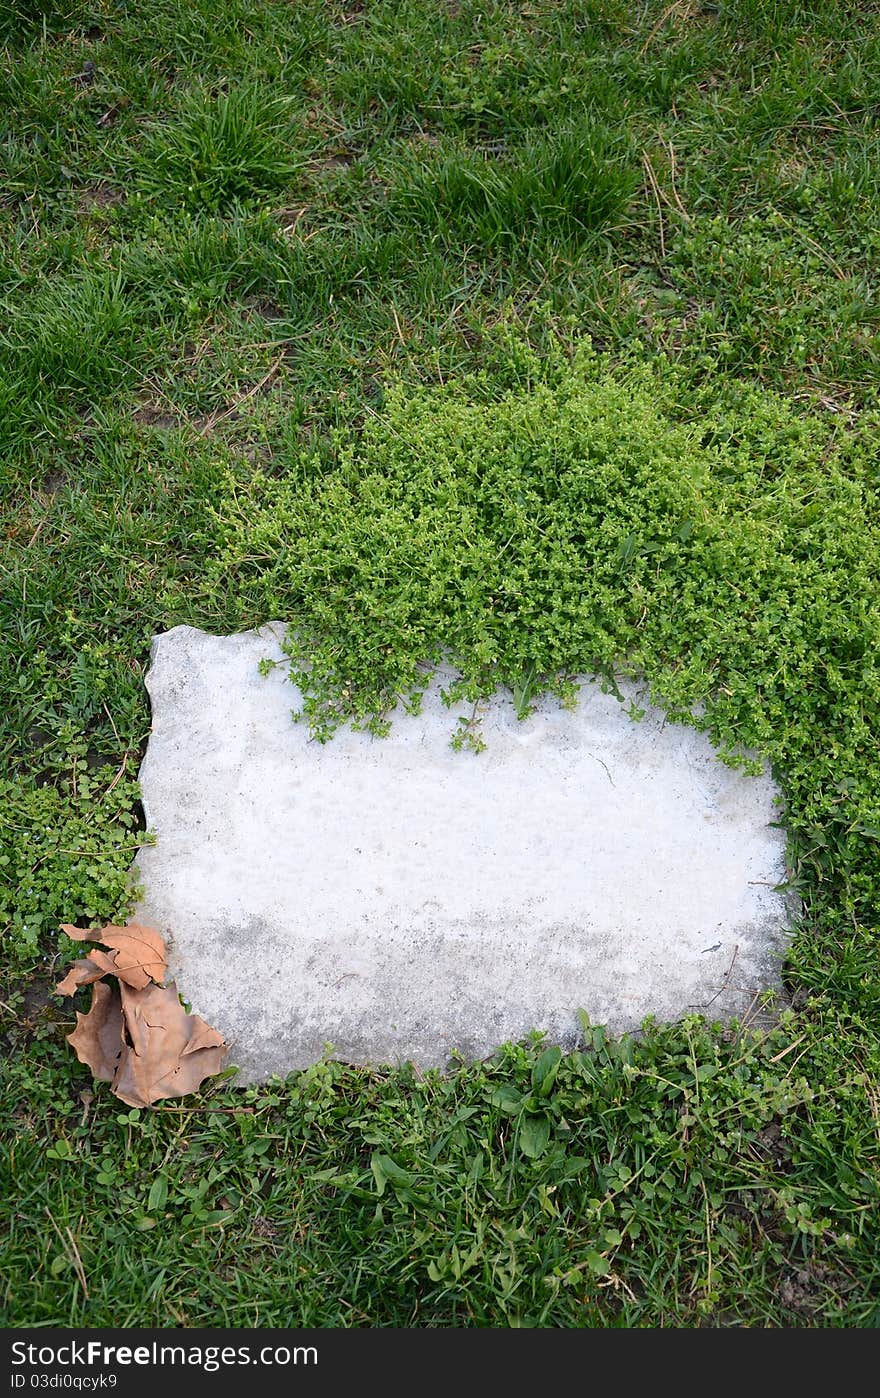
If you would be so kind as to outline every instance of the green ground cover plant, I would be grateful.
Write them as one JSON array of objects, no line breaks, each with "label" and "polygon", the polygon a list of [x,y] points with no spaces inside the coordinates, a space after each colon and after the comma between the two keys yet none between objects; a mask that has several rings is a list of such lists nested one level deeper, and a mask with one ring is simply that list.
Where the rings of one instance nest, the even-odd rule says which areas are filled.
[{"label": "green ground cover plant", "polygon": [[[880,31],[858,3],[475,3],[147,0],[135,10],[109,0],[0,3],[0,812],[3,1230],[0,1305],[6,1325],[876,1325],[880,1311],[880,973],[878,309]],[[473,697],[509,684],[522,711],[545,685],[566,699],[577,672],[642,670],[669,713],[705,726],[729,762],[754,749],[771,761],[787,801],[791,881],[803,907],[784,973],[790,1004],[771,1031],[690,1020],[617,1043],[585,1023],[582,1049],[566,1057],[536,1039],[444,1077],[324,1064],[258,1091],[220,1080],[197,1098],[154,1112],[125,1111],[75,1063],[62,1039],[69,1012],[51,993],[61,958],[57,924],[118,921],[132,904],[127,872],[144,831],[135,777],[150,724],[143,678],[152,634],[181,622],[226,632],[279,616],[309,638],[310,664],[291,656],[318,737],[351,718],[380,730],[397,695],[416,703],[430,662],[450,650]]]}]

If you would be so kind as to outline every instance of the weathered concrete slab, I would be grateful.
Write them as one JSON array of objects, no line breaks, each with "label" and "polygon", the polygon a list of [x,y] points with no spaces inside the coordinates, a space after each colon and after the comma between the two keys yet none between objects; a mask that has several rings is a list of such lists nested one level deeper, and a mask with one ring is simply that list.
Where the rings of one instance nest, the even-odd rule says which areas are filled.
[{"label": "weathered concrete slab", "polygon": [[343,731],[323,747],[289,719],[300,698],[280,667],[261,677],[257,662],[280,656],[280,626],[224,638],[180,626],[156,639],[148,680],[154,727],[141,773],[145,811],[158,842],[139,853],[136,873],[147,889],[136,920],[155,924],[171,942],[173,975],[197,1011],[226,1033],[244,1080],[259,1080],[316,1061],[329,1043],[339,1057],[356,1062],[444,1065],[454,1050],[475,1058],[538,1027],[565,1044],[577,1033],[579,1008],[616,1031],[636,1028],[647,1013],[669,1020],[709,1005],[712,1018],[744,1013],[758,988],[776,987],[787,922],[785,899],[772,888],[784,875],[784,840],[771,779],[745,777],[720,765],[705,738],[652,710],[638,723],[593,681],[586,681],[575,713],[548,701],[522,723],[502,695],[486,706],[482,729],[488,749],[479,755],[449,747],[456,718],[432,689],[420,717],[400,716],[386,740]]}]

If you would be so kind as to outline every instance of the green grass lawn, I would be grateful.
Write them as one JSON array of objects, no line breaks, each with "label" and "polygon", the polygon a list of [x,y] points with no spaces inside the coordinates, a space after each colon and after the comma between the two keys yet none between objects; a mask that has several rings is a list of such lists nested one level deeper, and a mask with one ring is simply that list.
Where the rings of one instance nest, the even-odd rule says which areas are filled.
[{"label": "green grass lawn", "polygon": [[[3,925],[0,1319],[7,1325],[871,1326],[880,1323],[880,303],[880,27],[871,5],[797,0],[534,0],[530,3],[287,0],[0,0],[0,694],[0,919]],[[582,1049],[563,1058],[536,1039],[446,1077],[323,1064],[257,1091],[223,1081],[154,1112],[128,1111],[76,1061],[62,1038],[72,1010],[50,994],[65,954],[57,925],[123,919],[132,904],[127,872],[144,831],[135,776],[150,724],[143,679],[152,634],[181,622],[227,632],[274,617],[295,621],[313,640],[305,709],[318,737],[349,717],[379,729],[395,695],[418,696],[425,664],[450,647],[467,692],[559,690],[583,669],[644,671],[670,714],[702,724],[730,763],[754,748],[770,761],[786,797],[791,883],[804,905],[784,973],[790,1003],[770,1031],[690,1020],[617,1042],[586,1024]]]}]

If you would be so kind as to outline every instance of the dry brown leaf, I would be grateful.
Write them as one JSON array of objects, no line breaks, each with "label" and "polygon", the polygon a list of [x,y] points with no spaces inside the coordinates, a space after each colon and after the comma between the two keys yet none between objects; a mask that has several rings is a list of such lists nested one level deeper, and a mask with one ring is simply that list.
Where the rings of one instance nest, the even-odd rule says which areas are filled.
[{"label": "dry brown leaf", "polygon": [[105,968],[100,967],[91,957],[75,961],[64,978],[55,986],[55,993],[64,996],[73,996],[79,988],[86,986],[100,979],[107,973]]},{"label": "dry brown leaf", "polygon": [[132,924],[121,928],[112,927],[103,929],[99,941],[116,951],[115,972],[121,981],[137,989],[146,987],[151,981],[161,985],[167,971],[167,961],[164,941],[159,933],[151,928]]},{"label": "dry brown leaf", "polygon": [[174,984],[164,987],[152,985],[137,991],[123,982],[120,986],[122,1009],[129,1049],[121,1062],[113,1087],[114,1093],[130,1105],[140,1107],[149,1105],[160,1098],[182,1096],[196,1090],[204,1079],[219,1071],[227,1049],[221,1034],[196,1015],[188,1015],[181,1004]]},{"label": "dry brown leaf", "polygon": [[197,1016],[191,1016],[194,1026],[192,1035],[183,1051],[183,1055],[189,1055],[204,1049],[215,1048],[225,1042],[219,1032]]},{"label": "dry brown leaf", "polygon": [[91,1007],[86,1015],[77,1013],[77,1026],[67,1038],[80,1061],[90,1067],[94,1076],[103,1081],[113,1082],[119,1069],[121,1058],[126,1049],[123,1034],[124,1024],[120,999],[117,988],[98,981],[93,985]]},{"label": "dry brown leaf", "polygon": [[[75,940],[100,942],[112,950],[93,948],[84,959],[77,961],[56,988],[59,994],[72,995],[82,986],[93,984],[91,1008],[87,1014],[77,1014],[77,1026],[68,1039],[80,1060],[91,1068],[96,1078],[111,1083],[113,1092],[132,1107],[147,1107],[160,1098],[182,1096],[196,1090],[205,1078],[218,1073],[228,1049],[221,1034],[198,1016],[186,1014],[174,985],[159,985],[167,969],[164,940],[156,930],[134,924],[91,930],[65,924],[62,929]],[[111,973],[119,983],[110,986],[101,979]]]},{"label": "dry brown leaf", "polygon": [[[111,925],[101,929],[81,929],[65,923],[61,929],[75,940],[87,940],[99,942],[115,951],[112,965],[105,965],[105,972],[110,971],[133,988],[142,989],[152,981],[162,983],[168,967],[164,940],[155,929],[133,924],[124,927]],[[94,949],[88,957],[100,966],[106,953]]]},{"label": "dry brown leaf", "polygon": [[82,929],[70,924],[61,924],[61,930],[65,932],[71,939],[80,941],[89,940],[100,940],[100,931],[92,929]]},{"label": "dry brown leaf", "polygon": [[108,953],[99,948],[94,948],[87,955],[87,960],[91,961],[101,972],[103,975],[110,974],[114,974],[118,975],[118,968],[116,963],[117,953],[114,952]]}]

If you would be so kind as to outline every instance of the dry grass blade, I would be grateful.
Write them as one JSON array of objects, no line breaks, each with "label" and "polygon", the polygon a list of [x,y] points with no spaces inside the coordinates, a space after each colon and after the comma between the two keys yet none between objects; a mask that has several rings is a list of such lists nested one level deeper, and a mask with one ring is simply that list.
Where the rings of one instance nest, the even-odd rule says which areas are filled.
[{"label": "dry grass blade", "polygon": [[89,1292],[85,1270],[75,1237],[69,1226],[65,1225],[64,1231],[61,1230],[47,1206],[46,1214],[61,1243],[63,1251],[75,1274],[85,1299],[89,1300]]}]

